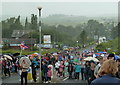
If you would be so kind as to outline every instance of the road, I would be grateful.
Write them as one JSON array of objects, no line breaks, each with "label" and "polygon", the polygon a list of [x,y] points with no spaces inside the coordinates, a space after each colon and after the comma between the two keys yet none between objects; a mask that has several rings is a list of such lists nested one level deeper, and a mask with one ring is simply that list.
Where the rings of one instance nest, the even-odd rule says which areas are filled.
[{"label": "road", "polygon": [[[19,82],[20,76],[17,74],[12,74],[12,76],[10,77],[3,77],[2,80],[3,85],[4,83],[8,85],[10,84],[10,85],[14,84],[18,84],[16,85],[20,84],[20,80]],[[56,82],[51,82],[54,83],[61,83],[62,84],[67,83],[65,84],[73,83],[77,84],[75,83],[84,84],[86,85],[88,83],[84,80],[79,79],[81,80],[72,79],[64,78],[65,79],[61,78],[61,80],[59,77],[56,81]],[[35,85],[36,84],[38,84],[38,82],[36,83],[29,81],[28,80],[29,85],[31,83]],[[57,81],[57,80],[58,80],[59,81]]]}]

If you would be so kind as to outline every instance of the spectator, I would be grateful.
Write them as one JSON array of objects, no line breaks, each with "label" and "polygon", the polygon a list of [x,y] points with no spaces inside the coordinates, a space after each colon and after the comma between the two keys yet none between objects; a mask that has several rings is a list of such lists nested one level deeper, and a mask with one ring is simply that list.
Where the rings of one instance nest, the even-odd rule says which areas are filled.
[{"label": "spectator", "polygon": [[5,64],[4,69],[4,73],[6,77],[8,73],[9,77],[11,76],[10,71],[10,61],[6,59],[5,62],[4,66]]},{"label": "spectator", "polygon": [[81,71],[81,68],[78,62],[75,66],[75,78],[79,80],[79,75]]},{"label": "spectator", "polygon": [[23,60],[20,66],[22,70],[21,77],[21,85],[23,85],[23,78],[25,78],[25,85],[27,85],[27,78],[28,70],[29,66],[28,65],[25,61],[26,60]]},{"label": "spectator", "polygon": [[82,57],[80,62],[81,64],[81,75],[83,81],[85,78],[84,72],[85,70],[85,62],[83,58]]},{"label": "spectator", "polygon": [[90,61],[90,69],[88,71],[88,85],[92,84],[91,83],[95,78],[94,74],[95,66],[95,62],[94,61]]},{"label": "spectator", "polygon": [[100,68],[103,63],[103,57],[101,56],[99,57],[98,58],[99,62],[97,66],[96,66],[94,71],[94,75],[97,79],[99,77],[98,72]]},{"label": "spectator", "polygon": [[69,75],[69,79],[73,79],[72,78],[73,67],[72,63],[69,63],[68,68]]},{"label": "spectator", "polygon": [[56,72],[56,76],[58,76],[59,72],[60,61],[58,61],[56,60],[55,66]]},{"label": "spectator", "polygon": [[60,73],[59,77],[63,77],[64,75],[63,76],[64,68],[64,62],[62,61],[60,62],[59,71],[59,75]]},{"label": "spectator", "polygon": [[48,70],[48,66],[46,61],[43,61],[45,62],[41,62],[43,63],[42,68],[43,68],[44,80],[45,80],[44,83],[48,83],[48,79],[47,74]]},{"label": "spectator", "polygon": [[68,77],[68,64],[69,64],[67,59],[64,63],[65,68],[64,69],[64,73],[65,77]]},{"label": "spectator", "polygon": [[85,76],[85,80],[88,80],[88,72],[90,69],[90,62],[88,61],[86,61],[85,66],[85,73],[84,71]]},{"label": "spectator", "polygon": [[36,58],[33,58],[31,66],[32,70],[32,77],[35,83],[37,78],[37,73],[36,72],[38,63],[37,62],[35,59]]},{"label": "spectator", "polygon": [[49,68],[50,68],[52,73],[51,76],[52,74],[51,78],[53,78],[53,75],[54,69],[51,61],[49,61],[48,69]]},{"label": "spectator", "polygon": [[51,67],[48,67],[48,71],[47,74],[48,78],[48,82],[51,82],[51,78],[53,75],[52,74]]},{"label": "spectator", "polygon": [[119,85],[120,84],[120,80],[115,77],[115,75],[118,70],[118,65],[116,61],[112,60],[108,60],[104,62],[99,71],[99,74],[103,77],[98,78],[93,81],[92,81],[91,85]]},{"label": "spectator", "polygon": [[110,59],[114,60],[114,54],[109,54],[107,58],[109,60]]},{"label": "spectator", "polygon": [[120,79],[120,59],[117,59],[116,61],[118,64],[118,72],[116,73],[116,77]]}]

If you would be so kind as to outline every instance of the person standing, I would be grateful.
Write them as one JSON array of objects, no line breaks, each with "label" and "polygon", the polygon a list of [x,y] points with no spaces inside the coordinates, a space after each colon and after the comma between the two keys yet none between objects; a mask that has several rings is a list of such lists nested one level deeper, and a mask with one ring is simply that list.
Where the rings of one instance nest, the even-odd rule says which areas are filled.
[{"label": "person standing", "polygon": [[102,56],[101,55],[98,59],[99,61],[98,66],[97,64],[94,71],[94,75],[97,79],[99,77],[98,72],[100,68],[104,61]]},{"label": "person standing", "polygon": [[116,78],[115,75],[118,70],[118,66],[117,62],[111,59],[110,60],[106,60],[101,67],[98,73],[100,73],[98,74],[102,76],[92,81],[91,85],[120,85],[120,79]]},{"label": "person standing", "polygon": [[114,60],[114,56],[116,55],[112,54],[109,54],[107,58],[109,60],[110,59]]},{"label": "person standing", "polygon": [[64,75],[63,76],[64,68],[64,64],[63,63],[65,62],[61,61],[60,63],[59,70],[59,77],[63,77]]},{"label": "person standing", "polygon": [[11,76],[10,71],[10,61],[6,59],[5,62],[4,73],[6,77],[8,73],[9,77]]},{"label": "person standing", "polygon": [[25,85],[27,85],[27,77],[29,65],[27,64],[25,60],[23,60],[20,66],[21,68],[22,73],[21,74],[21,85],[23,85],[23,78],[25,78]]},{"label": "person standing", "polygon": [[92,84],[91,83],[95,78],[94,74],[95,66],[95,62],[94,61],[90,61],[90,69],[88,71],[88,85]]},{"label": "person standing", "polygon": [[55,66],[56,72],[56,76],[59,76],[59,71],[60,61],[58,61],[56,60]]},{"label": "person standing", "polygon": [[75,66],[75,79],[78,79],[79,81],[79,77],[81,70],[81,68],[78,62]]},{"label": "person standing", "polygon": [[116,74],[116,77],[120,79],[120,59],[117,59],[116,61],[118,64],[118,70]]},{"label": "person standing", "polygon": [[52,77],[53,79],[53,75],[54,69],[51,61],[49,61],[48,69],[49,68],[50,68],[52,73],[51,79]]},{"label": "person standing", "polygon": [[48,75],[47,77],[48,68],[47,61],[43,61],[45,62],[41,62],[43,63],[42,68],[43,68],[44,80],[45,80],[44,83],[48,83]]},{"label": "person standing", "polygon": [[83,59],[82,57],[80,62],[81,64],[81,75],[83,81],[85,78],[84,72],[85,70],[85,61]]},{"label": "person standing", "polygon": [[48,67],[48,71],[47,73],[48,79],[49,84],[51,81],[52,74],[51,67]]},{"label": "person standing", "polygon": [[69,75],[69,79],[73,79],[72,78],[73,67],[72,63],[69,63],[68,68]]},{"label": "person standing", "polygon": [[18,70],[18,58],[15,59],[15,65],[14,63],[15,67],[15,71],[17,74]]},{"label": "person standing", "polygon": [[64,76],[67,77],[68,77],[68,64],[69,64],[67,59],[64,63],[65,68],[64,69]]},{"label": "person standing", "polygon": [[34,81],[35,83],[37,78],[36,67],[36,63],[34,62],[37,62],[33,59],[31,64],[32,72],[32,77]]},{"label": "person standing", "polygon": [[85,76],[85,80],[88,80],[88,72],[90,69],[90,61],[86,61],[85,66],[84,74]]}]

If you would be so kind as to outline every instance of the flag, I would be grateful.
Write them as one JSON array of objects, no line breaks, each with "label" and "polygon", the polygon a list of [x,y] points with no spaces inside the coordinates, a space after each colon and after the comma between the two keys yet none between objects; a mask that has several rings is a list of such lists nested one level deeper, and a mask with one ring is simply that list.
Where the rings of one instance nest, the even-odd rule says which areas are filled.
[{"label": "flag", "polygon": [[24,50],[24,49],[29,48],[25,45],[24,41],[23,41],[20,46],[20,48]]}]

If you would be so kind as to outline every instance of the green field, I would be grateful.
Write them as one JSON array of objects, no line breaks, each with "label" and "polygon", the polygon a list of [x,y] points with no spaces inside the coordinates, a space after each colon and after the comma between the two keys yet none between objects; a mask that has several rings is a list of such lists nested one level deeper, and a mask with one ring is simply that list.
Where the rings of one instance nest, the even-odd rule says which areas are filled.
[{"label": "green field", "polygon": [[[61,51],[60,50],[52,48],[53,49],[41,49],[42,56],[43,55],[46,53],[57,52]],[[2,50],[3,55],[4,54],[11,53],[13,54],[14,53],[20,53],[21,51],[21,50],[15,50],[17,49],[13,50],[15,49],[11,49],[7,50]],[[29,55],[35,53],[40,53],[40,50],[35,51],[31,51],[26,49],[27,50],[22,50],[22,51],[22,55]]]}]

